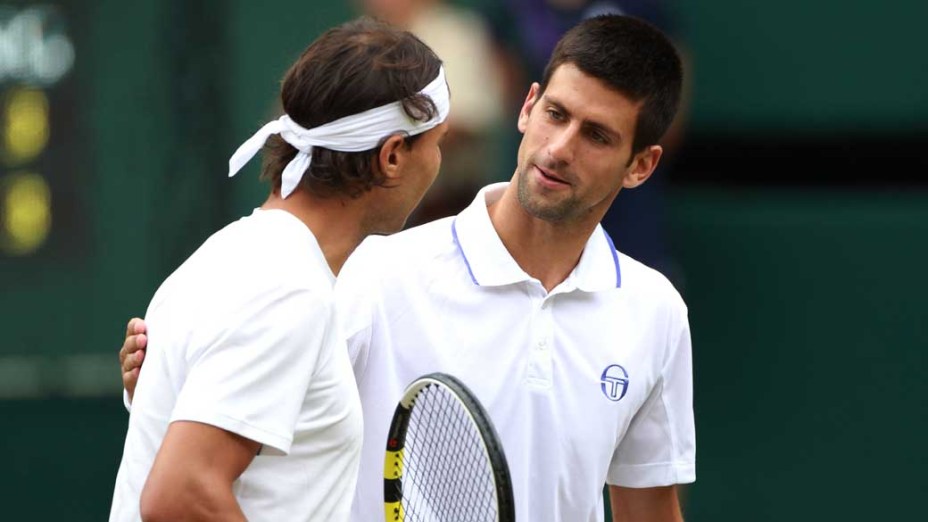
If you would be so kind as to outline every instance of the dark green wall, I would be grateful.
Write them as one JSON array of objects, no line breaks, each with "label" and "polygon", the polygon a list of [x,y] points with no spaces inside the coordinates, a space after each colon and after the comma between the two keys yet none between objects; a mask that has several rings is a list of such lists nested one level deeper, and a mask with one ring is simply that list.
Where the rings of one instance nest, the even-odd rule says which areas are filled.
[{"label": "dark green wall", "polygon": [[[87,161],[73,167],[86,181],[74,196],[86,207],[88,240],[74,255],[0,261],[0,390],[15,390],[0,400],[0,449],[4,454],[0,484],[6,500],[0,518],[14,520],[101,520],[107,515],[127,418],[119,402],[115,357],[127,316],[142,313],[156,285],[211,231],[262,202],[265,189],[257,180],[257,161],[229,182],[224,172],[227,155],[275,112],[279,77],[304,47],[325,28],[350,16],[350,6],[340,2],[280,2],[272,9],[246,0],[135,2],[64,3],[74,17],[80,106],[61,108],[81,121]],[[908,190],[689,187],[674,189],[670,222],[694,335],[699,480],[688,492],[688,521],[863,520],[916,519],[926,424],[924,371],[928,318],[923,300],[928,291],[928,191]],[[904,3],[889,25],[890,9],[859,2],[807,5],[799,2],[752,6],[736,2],[680,3],[695,65],[693,131],[720,129],[816,132],[864,122],[873,132],[923,127],[928,114],[923,53],[897,53],[917,31],[922,4]],[[856,37],[871,25],[882,29],[881,36]],[[803,176],[801,157],[786,176]],[[54,224],[65,234],[69,223]]]},{"label": "dark green wall", "polygon": [[926,455],[923,442],[928,431],[925,373],[928,348],[928,275],[928,193],[781,189],[682,190],[674,193],[672,219],[675,245],[683,270],[694,343],[698,481],[691,489],[690,520],[814,521],[829,520],[914,520],[922,510],[919,492]]},{"label": "dark green wall", "polygon": [[928,3],[920,0],[901,0],[882,4],[868,0],[783,0],[775,2],[716,1],[712,2],[677,1],[680,21],[693,63],[693,105],[692,122],[695,128],[717,131],[772,130],[809,132],[861,130],[872,131],[925,130],[928,120],[928,56],[924,52],[924,22],[928,17]]}]

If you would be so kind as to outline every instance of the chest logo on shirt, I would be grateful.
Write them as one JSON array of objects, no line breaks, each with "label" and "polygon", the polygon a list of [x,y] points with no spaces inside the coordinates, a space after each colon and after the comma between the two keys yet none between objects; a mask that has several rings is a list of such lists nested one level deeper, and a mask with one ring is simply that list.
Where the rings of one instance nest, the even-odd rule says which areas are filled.
[{"label": "chest logo on shirt", "polygon": [[629,382],[629,377],[627,372],[621,365],[613,364],[604,369],[601,376],[601,389],[606,398],[614,402],[621,400],[626,394]]}]

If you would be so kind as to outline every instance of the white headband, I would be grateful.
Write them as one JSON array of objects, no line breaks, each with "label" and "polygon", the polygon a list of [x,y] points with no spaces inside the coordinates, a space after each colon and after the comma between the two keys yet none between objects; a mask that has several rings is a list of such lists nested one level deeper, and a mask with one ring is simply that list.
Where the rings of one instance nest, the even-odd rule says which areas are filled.
[{"label": "white headband", "polygon": [[282,173],[281,197],[286,198],[295,190],[311,161],[313,147],[318,146],[342,152],[357,152],[373,149],[387,136],[400,132],[413,136],[427,131],[446,121],[450,108],[449,92],[442,66],[437,77],[419,92],[430,97],[438,109],[438,115],[426,122],[415,121],[404,112],[401,101],[397,101],[356,114],[344,117],[311,129],[304,128],[296,123],[286,114],[266,124],[239,147],[229,160],[229,177],[233,176],[257,154],[271,135],[278,134],[288,143],[299,151]]}]

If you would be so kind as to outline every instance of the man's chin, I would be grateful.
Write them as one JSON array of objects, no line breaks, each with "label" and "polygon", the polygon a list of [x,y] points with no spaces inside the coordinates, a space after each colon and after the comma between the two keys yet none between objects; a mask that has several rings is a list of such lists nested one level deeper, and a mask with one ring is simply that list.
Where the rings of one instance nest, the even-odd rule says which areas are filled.
[{"label": "man's chin", "polygon": [[523,209],[530,215],[535,218],[552,223],[562,223],[567,221],[570,213],[568,208],[562,205],[541,202],[536,199],[529,198],[525,201],[521,202]]}]

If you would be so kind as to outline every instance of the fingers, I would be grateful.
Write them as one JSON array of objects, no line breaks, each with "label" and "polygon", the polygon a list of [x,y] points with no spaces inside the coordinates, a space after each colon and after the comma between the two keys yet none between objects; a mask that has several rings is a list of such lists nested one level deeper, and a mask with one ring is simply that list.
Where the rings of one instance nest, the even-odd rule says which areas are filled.
[{"label": "fingers", "polygon": [[123,366],[123,371],[128,371],[140,367],[142,364],[146,354],[145,347],[145,338],[144,334],[140,334],[136,343],[137,349],[126,356]]},{"label": "fingers", "polygon": [[126,338],[122,347],[119,353],[120,365],[124,373],[141,365],[145,355],[145,349],[147,346],[147,335],[143,334],[137,334]]},{"label": "fingers", "polygon": [[130,403],[139,377],[140,368],[145,356],[145,349],[147,345],[146,325],[142,319],[138,318],[132,318],[127,325],[125,341],[119,351],[119,357],[123,384],[129,396]]},{"label": "fingers", "polygon": [[133,335],[142,333],[146,333],[147,328],[144,322],[141,318],[135,317],[128,322],[127,326],[126,337],[129,337]]},{"label": "fingers", "polygon": [[122,378],[124,386],[127,390],[134,390],[135,384],[137,384],[138,376],[139,378],[140,368],[137,367],[133,369],[122,374]]},{"label": "fingers", "polygon": [[122,377],[123,385],[128,395],[129,401],[131,403],[133,399],[134,395],[134,390],[136,385],[138,381],[139,376],[140,368],[137,367],[127,372],[123,372]]},{"label": "fingers", "polygon": [[132,318],[127,325],[126,336],[123,344],[119,352],[120,365],[124,366],[126,362],[126,357],[130,354],[136,352],[137,350],[144,349],[147,343],[147,336],[144,335],[147,329],[143,320],[139,318]]},{"label": "fingers", "polygon": [[[139,349],[133,353],[127,355],[122,364],[122,378],[124,389],[127,391],[129,398],[130,403],[134,396],[134,391],[139,379],[140,370],[145,354],[144,349]],[[144,337],[144,334],[140,334],[134,337]]]}]

